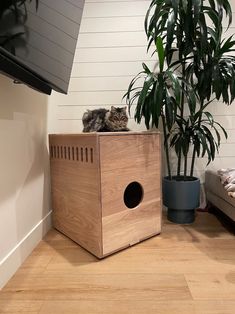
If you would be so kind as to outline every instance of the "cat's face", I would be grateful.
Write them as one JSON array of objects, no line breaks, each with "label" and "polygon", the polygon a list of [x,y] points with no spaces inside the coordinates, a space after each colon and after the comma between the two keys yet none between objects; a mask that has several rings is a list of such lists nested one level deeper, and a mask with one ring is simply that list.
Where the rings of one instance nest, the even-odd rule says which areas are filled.
[{"label": "cat's face", "polygon": [[123,107],[121,108],[112,106],[110,111],[109,120],[113,125],[116,129],[123,129],[127,127],[128,119],[126,109],[127,111],[127,107]]}]

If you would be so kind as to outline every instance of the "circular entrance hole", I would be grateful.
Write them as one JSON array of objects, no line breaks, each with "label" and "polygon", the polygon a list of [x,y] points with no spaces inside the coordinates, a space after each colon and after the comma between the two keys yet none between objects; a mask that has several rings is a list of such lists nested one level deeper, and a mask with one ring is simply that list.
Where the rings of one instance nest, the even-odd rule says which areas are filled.
[{"label": "circular entrance hole", "polygon": [[138,206],[141,202],[143,198],[143,189],[141,185],[137,182],[131,182],[126,188],[124,194],[124,201],[125,205],[129,208],[134,208]]}]

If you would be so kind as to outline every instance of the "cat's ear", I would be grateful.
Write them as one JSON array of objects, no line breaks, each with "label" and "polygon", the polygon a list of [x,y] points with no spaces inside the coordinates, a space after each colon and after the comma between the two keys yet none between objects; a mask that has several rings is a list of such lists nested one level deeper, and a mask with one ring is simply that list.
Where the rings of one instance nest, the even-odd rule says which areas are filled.
[{"label": "cat's ear", "polygon": [[111,106],[111,111],[115,111],[115,107],[113,106]]},{"label": "cat's ear", "polygon": [[123,109],[126,113],[127,110],[127,106],[123,107]]}]

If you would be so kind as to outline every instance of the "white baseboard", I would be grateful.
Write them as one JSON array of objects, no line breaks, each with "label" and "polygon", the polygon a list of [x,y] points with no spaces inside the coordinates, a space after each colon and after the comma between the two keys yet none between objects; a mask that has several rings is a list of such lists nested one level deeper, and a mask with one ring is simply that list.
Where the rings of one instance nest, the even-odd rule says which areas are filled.
[{"label": "white baseboard", "polygon": [[18,269],[40,241],[46,233],[50,230],[51,226],[51,210],[37,225],[33,227],[31,231],[5,256],[4,259],[0,261],[0,290],[5,285]]}]

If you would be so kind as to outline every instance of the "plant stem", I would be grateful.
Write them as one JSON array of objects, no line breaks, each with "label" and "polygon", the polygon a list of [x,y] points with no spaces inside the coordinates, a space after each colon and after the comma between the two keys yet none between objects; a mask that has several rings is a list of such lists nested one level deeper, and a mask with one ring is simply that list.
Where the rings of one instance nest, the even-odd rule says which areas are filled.
[{"label": "plant stem", "polygon": [[184,181],[186,181],[187,169],[187,156],[188,155],[184,156]]},{"label": "plant stem", "polygon": [[[182,83],[182,89],[181,98],[180,111],[180,115],[182,119],[184,116],[184,93],[183,91],[185,87],[185,85],[186,84]],[[180,176],[181,168],[181,163],[182,153],[181,148],[178,155],[178,157],[177,172],[177,176]],[[183,63],[182,66],[182,77],[186,76],[185,75],[185,63]],[[182,59],[182,56],[181,57]]]},{"label": "plant stem", "polygon": [[190,176],[193,176],[194,170],[195,160],[196,154],[196,150],[194,146],[193,152],[191,165]]},{"label": "plant stem", "polygon": [[[190,176],[193,176],[194,172],[195,161],[196,155],[196,147],[194,144],[192,159],[191,165]],[[200,105],[200,115],[198,119],[198,125],[200,128],[202,117],[202,112],[203,114],[202,110],[204,105],[204,99],[202,99]]]},{"label": "plant stem", "polygon": [[196,150],[194,145],[193,152],[191,165],[190,176],[193,176],[194,170],[195,160],[196,154]]},{"label": "plant stem", "polygon": [[181,168],[181,148],[178,155],[177,171],[177,176],[181,175],[180,174]]},{"label": "plant stem", "polygon": [[161,116],[162,118],[163,129],[164,137],[165,142],[164,142],[166,158],[167,165],[168,175],[171,181],[172,179],[171,170],[169,156],[169,151],[168,140],[167,136],[166,123],[164,113],[163,112]]}]

